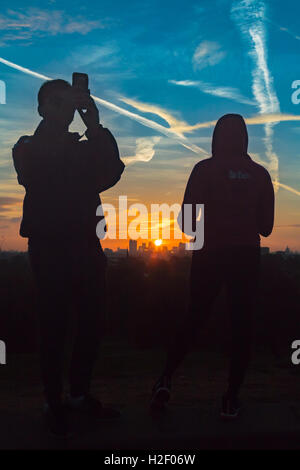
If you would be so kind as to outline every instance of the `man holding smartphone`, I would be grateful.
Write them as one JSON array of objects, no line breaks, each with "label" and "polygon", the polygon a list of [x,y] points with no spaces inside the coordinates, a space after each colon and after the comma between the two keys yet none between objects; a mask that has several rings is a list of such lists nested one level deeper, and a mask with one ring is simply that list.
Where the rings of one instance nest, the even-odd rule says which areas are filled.
[{"label": "man holding smartphone", "polygon": [[[13,149],[13,158],[19,184],[25,186],[26,194],[24,200],[20,236],[28,238],[28,252],[37,287],[40,330],[40,351],[42,376],[46,401],[45,406],[46,423],[52,434],[59,437],[68,437],[67,409],[71,408],[92,417],[101,419],[118,417],[119,413],[115,410],[103,407],[99,401],[90,395],[90,387],[92,372],[104,326],[105,284],[106,259],[96,234],[96,226],[99,219],[96,215],[96,209],[101,203],[99,193],[115,185],[120,178],[125,166],[120,159],[117,144],[112,134],[99,123],[99,113],[94,101],[89,95],[87,75],[78,73],[74,78],[73,85],[63,80],[54,80],[43,83],[38,94],[38,111],[42,119],[33,136],[22,136]],[[63,388],[62,371],[69,312],[72,324],[75,324],[75,311],[77,311],[76,321],[76,333],[73,346],[69,378],[70,392],[66,404],[62,398]],[[77,109],[87,129],[85,133],[87,140],[80,141],[80,134],[67,131]]]}]

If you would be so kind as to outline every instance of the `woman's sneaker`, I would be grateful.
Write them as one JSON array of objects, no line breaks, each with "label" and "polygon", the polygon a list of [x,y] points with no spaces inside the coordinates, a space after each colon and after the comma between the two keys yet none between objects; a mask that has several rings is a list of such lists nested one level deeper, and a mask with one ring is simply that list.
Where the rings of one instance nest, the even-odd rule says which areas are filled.
[{"label": "woman's sneaker", "polygon": [[150,407],[155,410],[162,409],[164,408],[166,403],[168,402],[170,398],[171,382],[170,378],[166,376],[161,376],[154,385],[152,391],[152,395],[150,403]]},{"label": "woman's sneaker", "polygon": [[240,414],[241,406],[237,397],[232,397],[227,394],[224,394],[222,398],[222,402],[221,406],[220,417],[224,420],[232,420],[236,419],[239,415]]}]

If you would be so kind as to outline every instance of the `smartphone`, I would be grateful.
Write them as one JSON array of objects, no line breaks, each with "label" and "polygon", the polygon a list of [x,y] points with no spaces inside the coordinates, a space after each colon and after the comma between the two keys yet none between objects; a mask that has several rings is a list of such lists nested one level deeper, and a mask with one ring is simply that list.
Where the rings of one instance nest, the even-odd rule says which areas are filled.
[{"label": "smartphone", "polygon": [[84,73],[80,73],[74,72],[72,75],[72,86],[85,92],[90,93],[89,86],[89,82],[88,75]]}]

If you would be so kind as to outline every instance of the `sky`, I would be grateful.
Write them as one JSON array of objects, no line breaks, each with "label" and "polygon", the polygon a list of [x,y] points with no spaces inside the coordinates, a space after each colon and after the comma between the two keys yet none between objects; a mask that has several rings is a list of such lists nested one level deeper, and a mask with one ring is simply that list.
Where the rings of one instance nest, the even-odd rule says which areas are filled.
[{"label": "sky", "polygon": [[[27,240],[18,236],[24,189],[18,185],[12,162],[11,149],[21,135],[32,135],[41,119],[37,112],[37,93],[45,77],[71,80],[72,71],[89,73],[91,94],[96,97],[102,124],[111,131],[117,140],[121,157],[127,166],[118,185],[101,194],[103,202],[118,205],[118,195],[127,195],[128,204],[142,203],[149,207],[151,203],[181,203],[186,183],[193,166],[200,160],[210,156],[213,125],[219,117],[227,113],[243,114],[248,126],[250,157],[267,168],[271,175],[276,193],[275,227],[272,235],[266,239],[262,238],[262,245],[277,251],[288,246],[293,250],[300,250],[300,105],[291,96],[298,91],[291,86],[300,76],[299,50],[300,44],[300,4],[292,0],[238,0],[192,1],[164,0],[79,2],[75,1],[13,1],[2,0],[0,18],[0,77],[6,88],[5,104],[0,100],[0,248],[26,250]],[[105,240],[103,246],[127,246],[127,240]],[[83,132],[84,128],[78,116],[69,130]]]}]

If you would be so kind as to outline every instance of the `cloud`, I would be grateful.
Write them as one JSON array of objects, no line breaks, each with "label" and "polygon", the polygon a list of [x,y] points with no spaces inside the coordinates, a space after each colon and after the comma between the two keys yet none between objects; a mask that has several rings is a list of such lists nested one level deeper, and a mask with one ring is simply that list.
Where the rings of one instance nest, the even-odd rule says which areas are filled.
[{"label": "cloud", "polygon": [[106,67],[114,65],[117,61],[118,48],[112,44],[108,44],[100,46],[96,45],[89,44],[88,46],[83,46],[78,49],[70,55],[68,59],[70,63],[74,66],[84,67],[92,64],[101,61],[101,68]]},{"label": "cloud", "polygon": [[121,97],[120,100],[127,104],[143,112],[148,113],[155,114],[160,117],[169,124],[170,128],[171,128],[175,131],[180,133],[180,129],[189,125],[185,121],[177,119],[168,111],[157,105],[147,103],[139,102],[139,101],[124,97]]},{"label": "cloud", "polygon": [[[147,103],[143,103],[129,98],[121,97],[120,100],[139,110],[140,111],[157,115],[166,121],[170,125],[169,129],[155,122],[125,110],[115,105],[109,104],[110,109],[121,111],[121,114],[125,114],[130,117],[149,127],[154,129],[167,136],[172,138],[182,145],[195,153],[201,153],[205,156],[208,156],[207,152],[202,148],[194,144],[187,140],[183,133],[190,126],[184,121],[182,121],[174,117],[170,112],[159,106]],[[103,100],[95,99],[103,103],[105,102]]]},{"label": "cloud", "polygon": [[168,128],[154,121],[127,110],[107,101],[95,96],[91,95],[96,102],[98,102],[107,108],[136,121],[145,126],[151,128],[168,137],[172,139],[181,145],[188,149],[197,154],[201,154],[204,156],[208,156],[207,152],[202,148],[192,143],[183,135],[182,130],[185,126],[173,128],[172,127]]},{"label": "cloud", "polygon": [[[250,46],[250,54],[253,60],[254,66],[252,72],[252,89],[260,114],[273,114],[278,115],[280,111],[279,101],[276,94],[273,83],[273,78],[267,64],[267,51],[265,33],[265,4],[260,0],[243,0],[234,2],[231,12],[232,17],[239,27],[243,35]],[[264,126],[265,135],[264,139],[267,159],[268,159],[268,168],[272,175],[275,181],[278,181],[278,175],[279,159],[273,149],[273,138],[275,121],[271,122],[267,121]]]},{"label": "cloud", "polygon": [[[296,115],[283,113],[277,113],[275,114],[258,114],[251,117],[245,118],[244,117],[246,124],[251,125],[259,125],[271,123],[275,123],[293,121],[300,121],[300,115]],[[191,132],[198,129],[209,128],[215,126],[217,120],[209,121],[193,124],[195,125],[187,125],[186,127],[182,127],[182,132]]]},{"label": "cloud", "polygon": [[20,212],[22,204],[22,199],[16,197],[10,196],[0,196],[0,218],[3,220],[14,220],[17,215],[18,217]]},{"label": "cloud", "polygon": [[[209,156],[208,152],[189,141],[182,134],[185,132],[190,132],[196,129],[210,127],[215,125],[216,121],[212,121],[196,124],[191,126],[187,125],[182,127],[179,132],[175,131],[171,128],[167,128],[159,124],[152,120],[146,118],[135,113],[131,112],[112,103],[95,96],[91,95],[95,101],[100,103],[105,107],[136,121],[145,126],[153,129],[177,142],[197,154],[202,154],[202,156],[208,157]],[[0,57],[0,62],[10,67],[32,76],[46,80],[51,80],[51,78],[38,73]],[[246,119],[246,122],[253,124],[258,124],[262,122],[255,122],[255,120],[266,119],[266,118],[272,120],[272,115],[270,116],[260,116]],[[284,184],[280,183],[276,180],[275,182],[277,187],[281,187],[300,196],[300,192]],[[294,120],[299,120],[300,116],[292,116]],[[280,121],[279,117],[282,116],[281,114],[277,115],[276,122]],[[158,107],[157,111],[161,113],[162,108]],[[138,106],[138,102],[133,100],[137,106]],[[154,108],[151,108],[153,113]]]},{"label": "cloud", "polygon": [[[152,120],[146,118],[137,114],[120,107],[108,101],[95,96],[91,95],[94,100],[102,105],[107,108],[121,115],[127,116],[129,118],[136,121],[145,126],[151,128],[168,137],[172,139],[186,148],[197,154],[201,154],[204,156],[209,156],[205,150],[198,146],[189,142],[180,130],[165,127]],[[51,77],[46,76],[39,73],[26,68],[0,57],[0,62],[10,67],[29,75],[46,80],[51,80]],[[136,101],[134,102],[138,105]]]},{"label": "cloud", "polygon": [[41,37],[45,35],[71,34],[76,33],[84,35],[95,29],[103,28],[104,24],[97,20],[90,20],[80,15],[70,16],[61,10],[43,10],[36,8],[29,8],[26,13],[15,10],[8,10],[6,14],[0,15],[0,30],[7,33],[2,36],[2,45],[12,41],[29,41],[35,36]]},{"label": "cloud", "polygon": [[122,157],[123,162],[127,165],[132,164],[138,162],[148,162],[154,157],[155,153],[154,146],[160,141],[161,137],[157,136],[151,137],[142,137],[136,139],[136,153],[134,156]]},{"label": "cloud", "polygon": [[285,224],[281,225],[276,225],[276,228],[282,228],[280,227],[289,228],[300,228],[300,224]]},{"label": "cloud", "polygon": [[226,55],[224,51],[222,51],[220,46],[218,43],[211,41],[202,41],[195,50],[192,61],[193,61],[194,68],[199,70],[204,68],[208,66],[213,66],[220,62]]},{"label": "cloud", "polygon": [[277,113],[280,111],[279,104],[273,85],[273,78],[268,68],[267,61],[267,54],[264,23],[265,17],[265,5],[259,0],[242,0],[235,3],[232,9],[232,17],[239,26],[243,34],[247,40],[250,46],[250,53],[254,63],[254,67],[252,71],[253,83],[252,87],[254,96],[259,107],[261,113]]},{"label": "cloud", "polygon": [[20,202],[22,200],[19,198],[8,196],[0,196],[0,208],[2,209],[7,207],[8,206],[15,205],[15,204]]},{"label": "cloud", "polygon": [[169,80],[169,83],[181,86],[198,88],[203,92],[217,97],[230,99],[238,102],[244,104],[251,105],[255,105],[255,101],[243,96],[238,89],[232,87],[224,86],[218,86],[212,85],[202,81],[182,80],[183,81]]},{"label": "cloud", "polygon": [[267,166],[267,162],[266,162],[261,158],[260,154],[252,152],[251,151],[251,156],[252,160],[253,160],[257,163],[263,166]]},{"label": "cloud", "polygon": [[300,196],[300,191],[296,190],[296,189],[282,183],[277,180],[278,181],[273,181],[273,182],[275,189],[282,188],[291,192],[296,195]]}]

